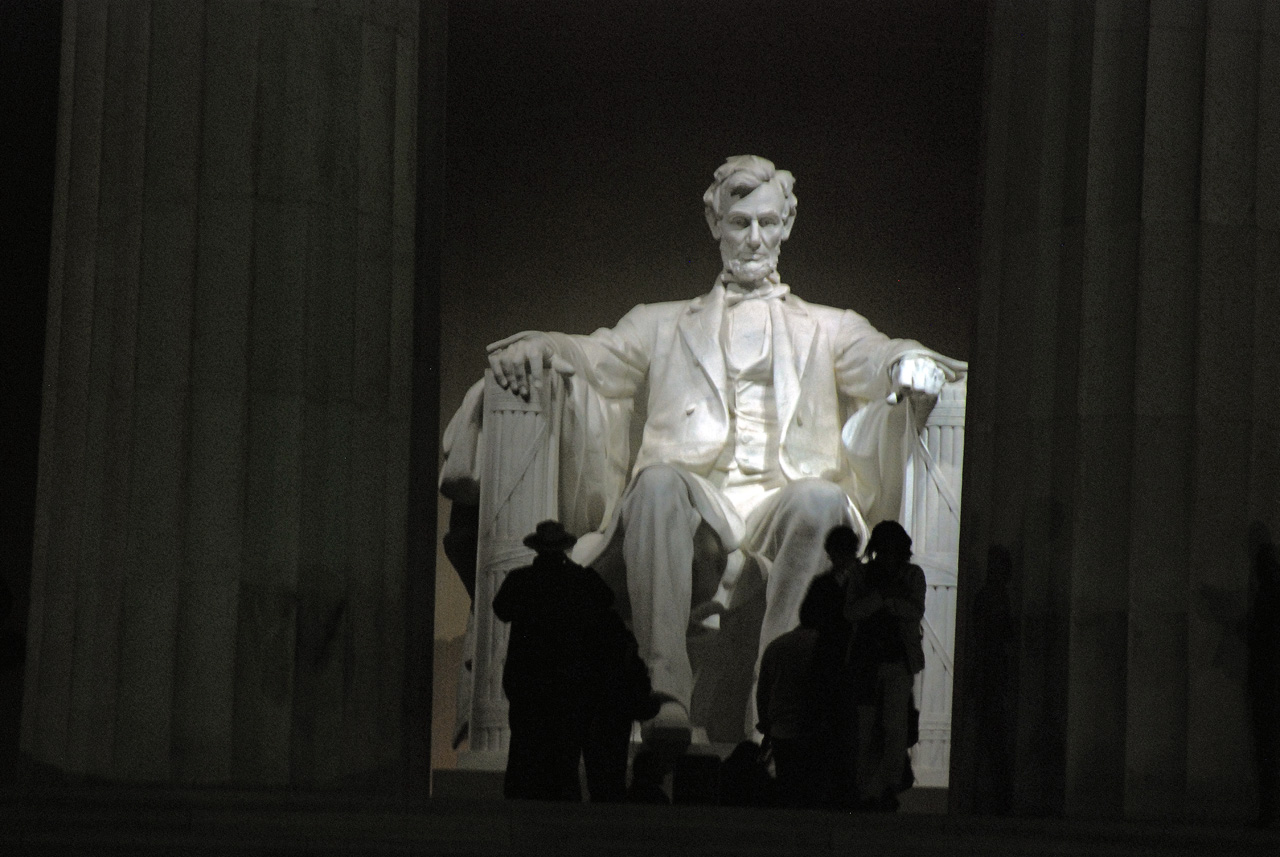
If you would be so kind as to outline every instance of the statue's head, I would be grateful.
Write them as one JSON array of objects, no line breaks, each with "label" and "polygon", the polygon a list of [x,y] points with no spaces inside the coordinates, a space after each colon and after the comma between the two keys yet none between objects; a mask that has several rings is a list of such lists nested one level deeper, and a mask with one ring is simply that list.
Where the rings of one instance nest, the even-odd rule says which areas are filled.
[{"label": "statue's head", "polygon": [[705,215],[713,236],[719,241],[725,273],[745,287],[754,288],[772,277],[776,272],[781,243],[788,238],[795,218],[797,201],[793,191],[794,177],[786,170],[777,170],[769,160],[752,155],[732,156],[716,170],[713,181],[703,196]]}]

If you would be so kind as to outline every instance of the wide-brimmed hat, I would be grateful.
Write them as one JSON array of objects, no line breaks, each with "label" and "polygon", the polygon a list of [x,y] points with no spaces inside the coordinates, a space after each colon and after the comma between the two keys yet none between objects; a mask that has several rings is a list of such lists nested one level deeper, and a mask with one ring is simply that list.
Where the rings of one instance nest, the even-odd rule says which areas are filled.
[{"label": "wide-brimmed hat", "polygon": [[566,551],[576,543],[577,539],[574,535],[568,533],[558,521],[552,520],[546,520],[538,524],[535,531],[524,538],[524,545],[537,551],[555,550]]}]

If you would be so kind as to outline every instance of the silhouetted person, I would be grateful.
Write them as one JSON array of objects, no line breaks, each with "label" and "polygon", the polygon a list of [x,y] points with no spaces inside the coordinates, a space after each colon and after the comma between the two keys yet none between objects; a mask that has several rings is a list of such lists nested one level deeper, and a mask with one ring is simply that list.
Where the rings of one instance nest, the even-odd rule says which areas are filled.
[{"label": "silhouetted person", "polygon": [[763,747],[752,740],[744,740],[737,744],[720,766],[720,796],[722,805],[756,807],[771,806],[774,802],[774,782],[763,760]]},{"label": "silhouetted person", "polygon": [[857,731],[857,787],[862,807],[886,811],[897,810],[897,794],[904,780],[904,762],[909,744],[913,675],[924,668],[921,621],[925,610],[926,581],[920,567],[911,563],[911,538],[897,521],[884,521],[876,525],[867,544],[868,559],[862,579],[851,584],[845,615],[855,625],[849,651],[858,716]]},{"label": "silhouetted person", "polygon": [[858,562],[859,537],[851,527],[841,525],[829,531],[823,544],[833,568],[814,578],[800,607],[800,626],[772,641],[762,659],[757,697],[758,729],[770,739],[776,773],[776,796],[780,805],[811,806],[841,802],[853,783],[855,715],[848,699],[845,661],[851,627],[843,615],[845,587]]},{"label": "silhouetted person", "polygon": [[652,693],[648,667],[639,655],[637,640],[615,611],[607,610],[588,637],[591,686],[587,702],[589,717],[583,745],[583,752],[589,795],[592,802],[620,802],[627,798],[626,772],[633,722],[648,720],[656,715],[662,700]]},{"label": "silhouetted person", "polygon": [[509,701],[510,739],[504,793],[509,798],[581,801],[578,772],[583,736],[591,724],[593,683],[596,678],[589,656],[614,595],[595,572],[577,565],[564,554],[577,540],[556,521],[543,521],[523,542],[538,553],[531,565],[510,571],[492,603],[496,618],[512,623],[502,685]]},{"label": "silhouetted person", "polygon": [[836,671],[824,669],[817,656],[821,628],[838,619],[843,605],[842,594],[832,574],[825,574],[814,580],[801,604],[798,627],[778,637],[767,646],[762,656],[756,697],[758,729],[771,743],[776,775],[776,800],[782,806],[811,807],[823,802],[831,776],[834,735],[834,707],[831,693]]},{"label": "silhouetted person", "polygon": [[632,761],[632,778],[627,794],[627,802],[669,805],[672,800],[663,788],[663,783],[667,770],[660,753],[650,750],[639,750]]},{"label": "silhouetted person", "polygon": [[973,603],[973,627],[976,640],[974,670],[976,674],[975,687],[978,721],[979,762],[985,787],[979,793],[989,796],[990,804],[985,810],[997,813],[1007,813],[1012,807],[1012,755],[1010,745],[1012,658],[1016,636],[1016,628],[1011,607],[1009,588],[1012,576],[1012,561],[1008,550],[999,544],[989,548],[986,578]]},{"label": "silhouetted person", "polygon": [[860,576],[859,536],[851,526],[838,526],[829,531],[824,542],[824,549],[832,565],[831,570],[815,578],[808,593],[819,613],[816,619],[818,634],[812,667],[817,709],[830,745],[827,749],[829,755],[822,803],[847,807],[856,801],[856,736],[857,714],[848,662],[849,646],[852,628],[843,611],[850,585]]},{"label": "silhouetted person", "polygon": [[1273,827],[1280,823],[1280,565],[1277,561],[1275,545],[1267,538],[1262,538],[1254,549],[1253,566],[1255,582],[1248,622],[1248,640],[1249,656],[1248,687],[1253,719],[1259,795],[1259,826]]}]

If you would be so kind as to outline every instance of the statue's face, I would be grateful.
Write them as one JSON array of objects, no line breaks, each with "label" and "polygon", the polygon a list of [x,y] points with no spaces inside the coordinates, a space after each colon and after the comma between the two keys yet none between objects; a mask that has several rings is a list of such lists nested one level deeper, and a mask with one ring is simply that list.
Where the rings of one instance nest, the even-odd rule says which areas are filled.
[{"label": "statue's face", "polygon": [[725,210],[718,224],[721,255],[724,268],[735,281],[747,288],[755,288],[776,271],[781,245],[789,233],[789,226],[785,221],[786,201],[782,192],[773,182],[761,184],[745,197],[736,200],[732,206]]}]

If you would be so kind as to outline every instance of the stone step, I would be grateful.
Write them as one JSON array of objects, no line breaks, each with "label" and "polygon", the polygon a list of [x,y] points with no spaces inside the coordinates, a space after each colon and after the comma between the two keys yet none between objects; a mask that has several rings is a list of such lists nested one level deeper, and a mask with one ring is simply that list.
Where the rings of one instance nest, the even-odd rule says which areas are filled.
[{"label": "stone step", "polygon": [[[459,769],[437,769],[432,772],[431,794],[433,799],[456,800],[503,800],[503,771]],[[917,786],[900,795],[900,811],[906,813],[944,814],[947,810],[947,790],[943,788],[928,788]],[[674,784],[669,777],[666,787],[668,794],[672,793]]]},{"label": "stone step", "polygon": [[973,817],[921,814],[880,815],[692,806],[570,805],[517,801],[490,801],[273,793],[99,788],[61,790],[0,799],[0,854],[11,855],[233,855],[475,855],[659,855],[677,857],[856,854],[883,857],[950,857],[954,855],[1041,857],[1082,854],[1104,857],[1215,857],[1273,857],[1280,852],[1280,832],[1240,828],[1151,823]]}]

